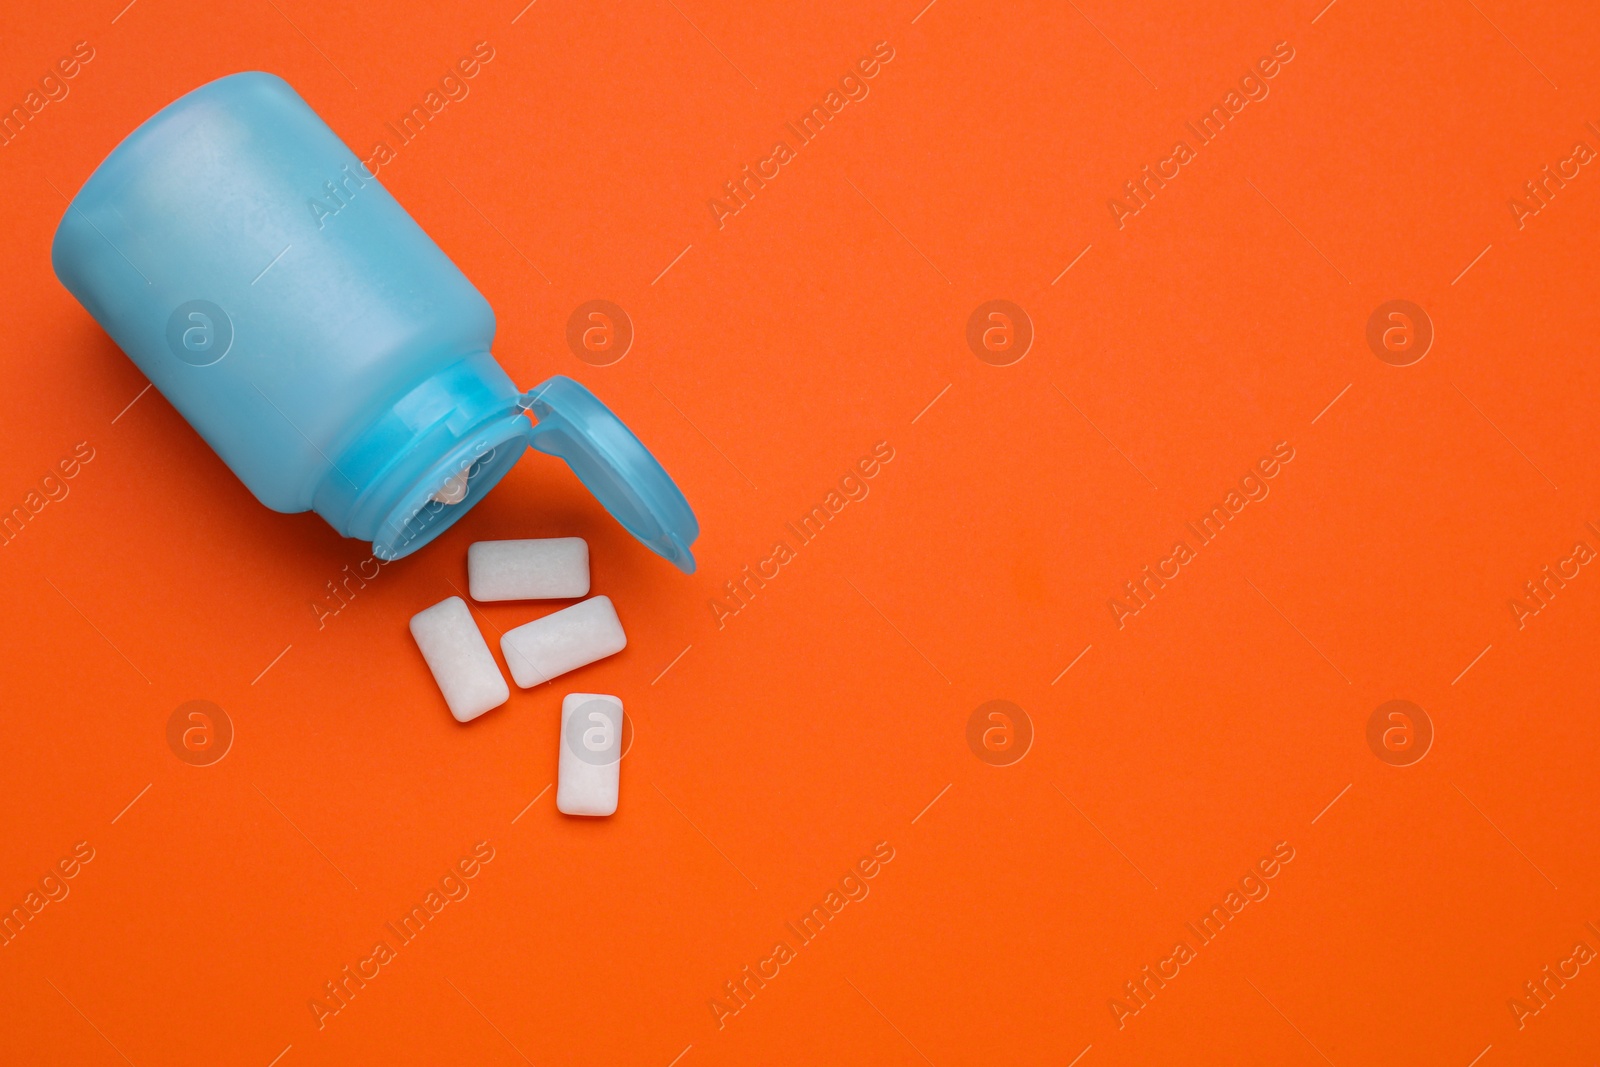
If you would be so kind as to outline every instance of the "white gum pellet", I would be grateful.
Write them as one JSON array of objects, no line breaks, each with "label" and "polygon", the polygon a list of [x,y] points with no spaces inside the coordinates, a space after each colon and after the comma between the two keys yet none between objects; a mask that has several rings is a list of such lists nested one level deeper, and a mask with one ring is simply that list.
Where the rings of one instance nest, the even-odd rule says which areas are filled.
[{"label": "white gum pellet", "polygon": [[473,543],[468,550],[469,591],[476,601],[495,601],[574,598],[586,596],[590,588],[589,556],[587,543],[582,537],[486,541]]},{"label": "white gum pellet", "polygon": [[563,814],[585,816],[609,816],[617,810],[624,715],[622,702],[615,695],[574,693],[563,698],[556,806]]},{"label": "white gum pellet", "polygon": [[410,630],[453,716],[460,722],[469,721],[509,700],[509,688],[463,599],[453,596],[414,615],[409,622]]},{"label": "white gum pellet", "polygon": [[510,630],[503,635],[501,643],[507,664],[517,685],[525,689],[540,684],[572,670],[619,652],[626,646],[626,637],[611,600],[602,594]]}]

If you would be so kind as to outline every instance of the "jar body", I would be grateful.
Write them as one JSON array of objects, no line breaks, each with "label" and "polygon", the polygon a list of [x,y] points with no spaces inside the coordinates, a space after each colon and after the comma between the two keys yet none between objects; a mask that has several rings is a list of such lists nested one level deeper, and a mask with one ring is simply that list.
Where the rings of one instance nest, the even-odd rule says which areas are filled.
[{"label": "jar body", "polygon": [[[290,85],[270,73],[249,72],[216,80],[182,97],[139,127],[100,165],[73,201],[55,237],[51,256],[59,278],[263,504],[286,513],[316,508],[345,535],[373,537],[351,518],[363,509],[386,513],[389,502],[370,499],[402,455],[373,458],[363,439],[381,419],[391,421],[385,447],[405,452],[407,429],[442,454],[485,425],[516,417],[518,390],[488,354],[495,330],[494,314],[482,295]],[[502,442],[500,460],[522,449],[513,434]],[[449,370],[454,384],[430,389],[428,383]],[[438,456],[427,456],[416,476],[425,478]]]}]

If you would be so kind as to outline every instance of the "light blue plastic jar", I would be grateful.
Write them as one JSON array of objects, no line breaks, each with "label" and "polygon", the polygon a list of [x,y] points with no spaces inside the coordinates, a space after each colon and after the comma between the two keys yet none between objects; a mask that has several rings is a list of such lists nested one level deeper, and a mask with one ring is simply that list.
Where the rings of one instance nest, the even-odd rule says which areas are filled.
[{"label": "light blue plastic jar", "polygon": [[450,526],[498,482],[529,446],[562,457],[622,524],[655,551],[691,573],[698,523],[678,488],[631,431],[583,386],[560,375],[523,394],[490,354],[496,320],[486,299],[294,90],[275,75],[250,71],[225,77],[190,92],[142,124],[103,161],[73,200],[54,237],[52,263],[62,282],[264,505],[282,512],[314,510],[343,535],[368,540],[382,560],[407,556]]}]

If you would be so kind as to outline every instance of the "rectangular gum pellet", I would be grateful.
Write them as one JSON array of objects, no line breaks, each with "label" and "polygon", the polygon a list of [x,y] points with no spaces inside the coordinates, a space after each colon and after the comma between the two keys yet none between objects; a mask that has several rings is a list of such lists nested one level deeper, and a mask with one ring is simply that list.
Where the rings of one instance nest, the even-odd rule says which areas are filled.
[{"label": "rectangular gum pellet", "polygon": [[514,680],[519,687],[528,688],[550,680],[560,675],[621,651],[626,645],[626,637],[611,600],[604,595],[593,597],[508,631],[502,637],[502,649]]},{"label": "rectangular gum pellet", "polygon": [[516,600],[574,598],[586,596],[590,588],[589,552],[586,540],[576,537],[483,541],[470,544],[468,551],[469,591],[474,600],[482,602]]},{"label": "rectangular gum pellet", "polygon": [[509,700],[509,688],[464,600],[453,596],[414,615],[409,622],[410,630],[453,716],[460,722],[467,722]]},{"label": "rectangular gum pellet", "polygon": [[606,694],[575,693],[564,696],[563,702],[556,806],[563,814],[585,816],[610,816],[617,810],[624,711],[620,698]]}]

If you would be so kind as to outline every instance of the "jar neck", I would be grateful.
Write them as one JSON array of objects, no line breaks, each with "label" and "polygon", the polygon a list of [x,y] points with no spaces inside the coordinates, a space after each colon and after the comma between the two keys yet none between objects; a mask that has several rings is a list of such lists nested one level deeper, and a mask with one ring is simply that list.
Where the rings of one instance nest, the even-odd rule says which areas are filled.
[{"label": "jar neck", "polygon": [[388,561],[409,555],[442,533],[481,499],[517,461],[527,446],[532,425],[518,406],[519,391],[488,351],[469,355],[431,376],[381,412],[335,457],[313,495],[313,509],[343,535],[373,542],[374,556]]}]

